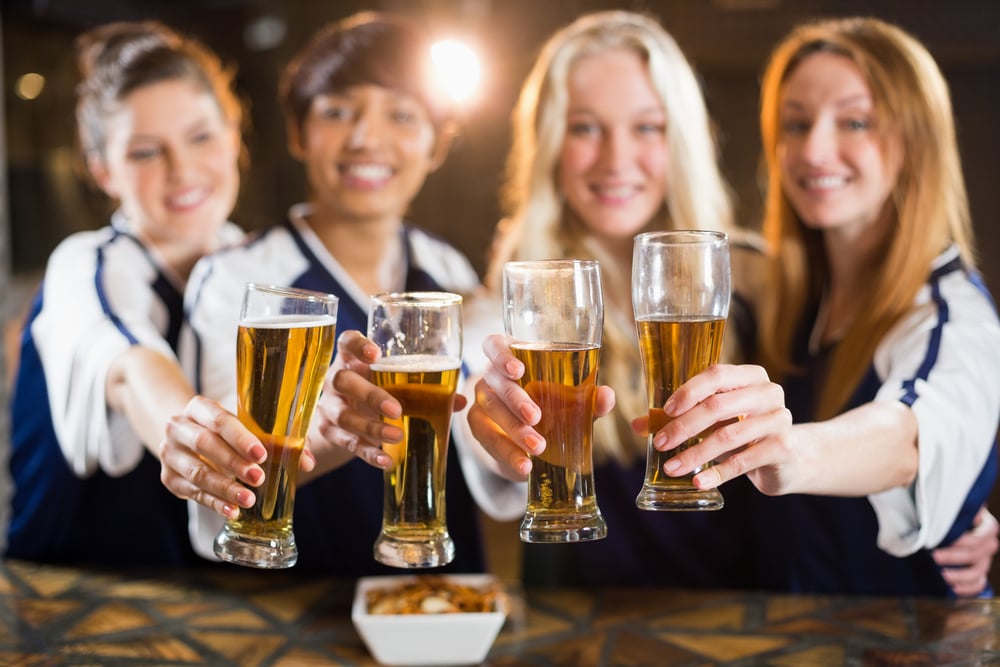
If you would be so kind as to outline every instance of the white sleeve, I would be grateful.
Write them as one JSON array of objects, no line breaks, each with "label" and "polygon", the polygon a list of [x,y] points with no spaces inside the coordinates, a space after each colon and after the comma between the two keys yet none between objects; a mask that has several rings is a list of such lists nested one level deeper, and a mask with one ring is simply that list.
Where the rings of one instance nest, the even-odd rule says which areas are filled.
[{"label": "white sleeve", "polygon": [[938,546],[951,528],[967,496],[991,452],[1000,419],[1000,327],[991,303],[957,271],[942,281],[944,311],[928,303],[892,330],[876,351],[876,368],[885,381],[875,400],[902,401],[910,405],[918,424],[919,467],[915,483],[907,488],[897,488],[868,496],[879,520],[878,546],[885,551],[899,557]]},{"label": "white sleeve", "polygon": [[214,255],[199,261],[192,273],[185,296],[188,323],[196,342],[196,353],[184,361],[186,369],[199,394],[218,401],[235,414],[236,408],[236,344],[242,295],[244,286],[234,271],[224,271]]},{"label": "white sleeve", "polygon": [[101,238],[100,232],[75,235],[62,243],[53,253],[48,264],[43,285],[43,308],[30,329],[44,367],[53,423],[64,456],[76,475],[83,477],[91,475],[98,467],[109,475],[122,475],[134,469],[143,455],[144,447],[123,415],[110,412],[106,403],[106,380],[111,363],[135,342],[152,348],[170,357],[175,355],[152,320],[154,313],[166,318],[161,305],[149,285],[153,268],[131,244],[106,249],[98,285],[98,256],[95,240]]}]

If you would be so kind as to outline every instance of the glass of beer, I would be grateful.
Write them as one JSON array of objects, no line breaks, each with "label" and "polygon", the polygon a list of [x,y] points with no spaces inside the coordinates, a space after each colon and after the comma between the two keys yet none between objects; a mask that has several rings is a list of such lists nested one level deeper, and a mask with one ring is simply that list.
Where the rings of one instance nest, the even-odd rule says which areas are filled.
[{"label": "glass of beer", "polygon": [[710,433],[711,428],[671,452],[660,452],[653,447],[653,435],[668,422],[662,406],[675,390],[689,378],[718,362],[731,298],[731,281],[728,237],[725,233],[708,231],[670,231],[639,234],[635,237],[632,278],[632,298],[649,406],[649,432],[645,479],[636,501],[638,508],[648,510],[715,510],[723,507],[723,496],[717,489],[702,491],[694,487],[692,479],[702,468],[682,477],[669,477],[664,470],[664,463],[684,449],[698,443]]},{"label": "glass of beer", "polygon": [[446,523],[445,480],[451,420],[461,364],[462,346],[462,296],[444,292],[405,292],[375,295],[371,298],[368,322],[368,337],[380,348],[382,355],[371,367],[373,383],[389,392],[403,407],[399,419],[383,418],[385,422],[399,427],[404,434],[401,443],[382,443],[383,450],[392,458],[393,466],[384,472],[383,526],[374,546],[374,558],[383,564],[401,568],[422,568],[443,566],[453,560],[455,548]]},{"label": "glass of beer", "polygon": [[237,340],[237,404],[239,420],[266,446],[267,458],[262,465],[265,475],[264,482],[255,491],[256,501],[253,507],[241,510],[237,519],[228,519],[214,541],[214,552],[224,561],[260,568],[288,568],[296,563],[298,554],[293,531],[293,509],[298,467],[308,428],[333,353],[338,299],[333,295],[297,289],[248,283],[244,290]]},{"label": "glass of beer", "polygon": [[599,264],[595,261],[573,260],[543,260],[524,262],[507,262],[503,268],[502,294],[505,331],[512,338],[511,351],[526,366],[520,384],[541,410],[541,418],[535,428],[546,440],[546,448],[539,456],[532,456],[532,468],[529,474],[527,510],[520,526],[520,539],[526,542],[572,542],[602,539],[607,535],[607,527],[597,503],[593,472],[592,440],[596,386],[603,329],[603,305]]}]

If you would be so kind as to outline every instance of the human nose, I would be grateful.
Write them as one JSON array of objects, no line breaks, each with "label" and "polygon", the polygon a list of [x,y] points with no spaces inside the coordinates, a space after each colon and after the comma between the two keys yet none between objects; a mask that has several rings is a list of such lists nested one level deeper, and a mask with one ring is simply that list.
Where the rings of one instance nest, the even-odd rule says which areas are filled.
[{"label": "human nose", "polygon": [[356,118],[350,133],[348,140],[348,149],[357,150],[368,147],[377,142],[381,131],[377,117],[372,111],[367,109],[361,111]]},{"label": "human nose", "polygon": [[184,175],[194,167],[195,159],[194,151],[186,150],[182,147],[174,147],[166,149],[167,160],[170,178],[176,181],[183,180]]},{"label": "human nose", "polygon": [[837,138],[835,130],[829,122],[816,122],[811,125],[805,134],[800,150],[802,158],[810,163],[820,164],[829,160],[835,155],[837,148]]},{"label": "human nose", "polygon": [[610,170],[617,170],[623,168],[632,158],[634,152],[631,140],[627,132],[612,130],[606,133],[602,142],[600,159],[603,166]]}]

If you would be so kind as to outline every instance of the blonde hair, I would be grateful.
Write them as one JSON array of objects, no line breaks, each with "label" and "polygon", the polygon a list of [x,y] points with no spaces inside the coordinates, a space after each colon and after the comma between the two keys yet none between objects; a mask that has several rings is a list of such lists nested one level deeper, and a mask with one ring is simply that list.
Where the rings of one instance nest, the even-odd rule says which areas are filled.
[{"label": "blonde hair", "polygon": [[[565,134],[569,99],[568,79],[577,60],[611,50],[626,49],[636,52],[648,66],[651,83],[665,110],[667,120],[666,139],[669,163],[668,197],[658,216],[649,222],[644,231],[677,228],[731,231],[732,209],[729,192],[718,169],[714,139],[698,79],[675,41],[654,19],[624,10],[586,14],[554,34],[544,45],[522,88],[512,119],[513,144],[509,154],[503,195],[506,217],[500,224],[486,281],[495,288],[503,262],[515,259],[576,258],[597,259],[610,266],[594,243],[587,243],[587,234],[578,217],[564,205],[556,184],[557,163]],[[633,436],[628,421],[648,411],[637,343],[631,321],[625,326],[606,316],[601,368],[602,381],[614,387],[619,401],[614,417],[597,421],[595,428],[595,451],[599,458],[608,454],[623,462],[644,451],[645,443]]]},{"label": "blonde hair", "polygon": [[871,89],[880,136],[885,151],[893,139],[903,152],[901,170],[891,195],[893,224],[884,242],[881,262],[870,268],[870,289],[859,295],[859,312],[835,349],[819,401],[817,418],[830,418],[842,410],[869,365],[879,340],[911,308],[914,297],[927,280],[934,259],[950,244],[956,245],[968,267],[974,267],[974,242],[947,84],[929,52],[915,39],[897,27],[869,17],[819,21],[796,28],[775,48],[763,75],[760,120],[768,180],[763,233],[776,254],[772,267],[775,288],[767,296],[761,313],[758,344],[762,362],[778,377],[795,371],[790,356],[793,337],[806,308],[818,298],[828,274],[821,233],[805,227],[782,192],[780,167],[777,154],[780,141],[779,103],[783,85],[792,71],[807,57],[818,52],[832,53],[852,60]]}]

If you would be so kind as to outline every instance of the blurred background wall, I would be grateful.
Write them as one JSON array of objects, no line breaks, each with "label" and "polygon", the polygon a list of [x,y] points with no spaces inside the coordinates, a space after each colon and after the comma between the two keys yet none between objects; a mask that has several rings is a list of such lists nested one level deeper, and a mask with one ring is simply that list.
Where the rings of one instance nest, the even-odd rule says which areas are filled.
[{"label": "blurred background wall", "polygon": [[[246,139],[252,161],[233,220],[250,229],[280,220],[289,205],[304,197],[302,170],[286,155],[283,123],[276,100],[276,84],[283,65],[318,26],[361,9],[381,9],[415,16],[437,34],[464,39],[478,51],[484,68],[480,94],[467,111],[462,134],[445,166],[430,178],[411,214],[412,221],[453,241],[482,271],[493,228],[500,214],[496,197],[509,137],[508,119],[520,83],[547,34],[584,12],[612,8],[642,10],[657,17],[675,37],[702,78],[711,113],[718,126],[724,170],[738,198],[738,215],[745,224],[756,225],[759,218],[757,102],[759,74],[771,46],[794,24],[809,17],[866,14],[896,22],[922,40],[938,60],[951,86],[964,165],[984,273],[994,293],[1000,294],[1000,231],[996,222],[1000,214],[1000,122],[1000,2],[993,0],[685,0],[610,1],[583,0],[116,0],[3,0],[0,10],[3,73],[0,178],[0,318],[8,351],[21,314],[54,245],[69,233],[106,225],[108,206],[78,176],[73,117],[73,89],[77,79],[71,43],[82,30],[113,20],[156,18],[201,38],[238,70],[237,86],[248,104],[252,128]],[[0,411],[0,453],[6,449],[8,411]],[[0,361],[5,377],[14,369],[7,354]],[[994,493],[993,514],[1000,514],[1000,495]],[[0,499],[9,488],[0,477]]]}]

